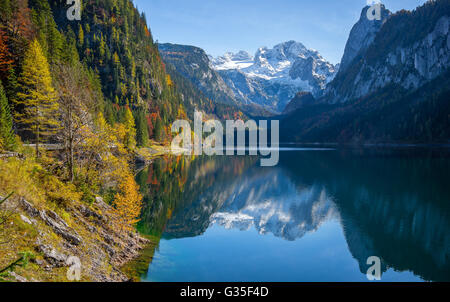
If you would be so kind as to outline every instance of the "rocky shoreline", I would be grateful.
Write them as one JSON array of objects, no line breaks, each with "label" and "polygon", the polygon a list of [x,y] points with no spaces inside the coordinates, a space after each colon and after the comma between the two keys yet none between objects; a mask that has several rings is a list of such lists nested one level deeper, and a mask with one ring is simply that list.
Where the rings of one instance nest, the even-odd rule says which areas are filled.
[{"label": "rocky shoreline", "polygon": [[[110,206],[104,202],[101,197],[97,197],[92,205],[77,202],[54,209],[42,208],[32,204],[23,198],[9,201],[8,207],[13,209],[18,221],[12,223],[27,229],[26,236],[28,236],[26,248],[32,252],[33,256],[30,260],[31,265],[10,271],[6,281],[15,281],[22,282],[35,281],[39,282],[52,281],[113,282],[123,282],[132,281],[131,277],[126,275],[121,269],[125,264],[139,256],[141,251],[151,242],[135,232],[126,230],[120,222],[120,218],[116,215]],[[74,257],[80,261],[80,280],[70,280],[67,273],[73,264]],[[6,247],[19,252],[20,241],[12,240]]]}]

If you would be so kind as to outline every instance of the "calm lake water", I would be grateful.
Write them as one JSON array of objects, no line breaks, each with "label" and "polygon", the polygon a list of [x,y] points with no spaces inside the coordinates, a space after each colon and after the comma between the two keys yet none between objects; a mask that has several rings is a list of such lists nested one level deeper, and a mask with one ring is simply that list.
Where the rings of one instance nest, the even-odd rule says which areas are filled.
[{"label": "calm lake water", "polygon": [[139,172],[137,178],[145,198],[145,206],[139,228],[142,233],[152,235],[159,243],[140,272],[142,281],[344,281],[367,281],[366,274],[369,267],[366,260],[371,256],[378,256],[382,262],[382,281],[450,281],[450,154],[449,150],[409,148],[325,150],[292,148],[281,152],[279,165],[275,167],[260,167],[258,157],[176,157],[159,159]]}]

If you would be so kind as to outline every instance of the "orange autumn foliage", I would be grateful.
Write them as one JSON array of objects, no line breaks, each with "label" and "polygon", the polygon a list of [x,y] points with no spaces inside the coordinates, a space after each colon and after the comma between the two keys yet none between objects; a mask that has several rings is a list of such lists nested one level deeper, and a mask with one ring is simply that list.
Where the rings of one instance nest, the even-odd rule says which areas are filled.
[{"label": "orange autumn foliage", "polygon": [[9,51],[7,44],[7,37],[5,33],[1,30],[0,31],[0,76],[3,76],[8,75],[7,74],[10,69],[13,62],[11,54]]},{"label": "orange autumn foliage", "polygon": [[120,216],[123,220],[126,226],[132,226],[139,222],[139,217],[141,212],[142,206],[142,201],[143,197],[139,192],[139,187],[134,179],[131,175],[126,175],[123,179],[119,186],[119,192],[115,194],[114,205],[116,210]]},{"label": "orange autumn foliage", "polygon": [[151,35],[149,29],[148,31],[148,27],[145,26],[145,33],[147,37],[151,37],[149,36]]}]

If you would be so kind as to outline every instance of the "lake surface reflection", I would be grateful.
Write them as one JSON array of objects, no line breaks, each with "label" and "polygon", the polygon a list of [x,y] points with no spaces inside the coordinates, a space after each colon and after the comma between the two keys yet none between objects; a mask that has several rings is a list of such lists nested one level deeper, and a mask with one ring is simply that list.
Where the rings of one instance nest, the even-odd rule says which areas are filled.
[{"label": "lake surface reflection", "polygon": [[367,281],[366,274],[369,267],[366,260],[371,256],[378,256],[382,261],[382,281],[450,281],[450,156],[448,150],[428,149],[398,149],[318,149],[290,150],[280,153],[280,164],[275,167],[261,167],[256,157],[199,157],[194,159],[185,157],[161,158],[139,172],[137,178],[145,199],[145,206],[139,228],[142,233],[154,236],[160,242],[140,278],[144,281]]}]

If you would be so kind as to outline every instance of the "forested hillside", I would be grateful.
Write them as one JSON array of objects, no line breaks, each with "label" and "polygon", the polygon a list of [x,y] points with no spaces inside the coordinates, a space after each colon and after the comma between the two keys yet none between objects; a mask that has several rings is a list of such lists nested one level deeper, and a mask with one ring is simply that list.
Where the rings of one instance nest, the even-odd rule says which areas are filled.
[{"label": "forested hillside", "polygon": [[138,135],[142,138],[138,143],[145,144],[148,137],[161,141],[170,138],[168,126],[176,118],[184,114],[181,96],[166,71],[143,15],[136,10],[131,1],[125,0],[83,1],[81,21],[69,21],[66,16],[67,8],[66,1],[22,0],[17,1],[1,0],[2,38],[8,52],[5,56],[13,58],[12,65],[3,62],[7,67],[2,68],[2,82],[6,89],[10,101],[14,98],[17,88],[15,83],[20,75],[25,53],[31,41],[37,40],[49,64],[53,78],[57,78],[53,67],[61,63],[81,66],[92,87],[98,92],[95,102],[98,111],[102,112],[109,124],[124,122],[126,108],[130,108],[135,118]]},{"label": "forested hillside", "polygon": [[197,47],[191,46],[172,44],[159,44],[158,46],[164,61],[172,64],[181,75],[188,79],[208,97],[216,102],[227,104],[237,104],[233,91],[226,85],[224,81],[216,71],[212,69],[210,60],[204,50]]},{"label": "forested hillside", "polygon": [[216,102],[209,98],[202,92],[189,80],[179,73],[172,64],[168,63],[166,66],[167,72],[171,77],[174,83],[176,83],[177,88],[181,93],[184,108],[187,116],[193,118],[195,110],[201,111],[212,117],[217,118],[220,120],[226,120],[238,117],[245,118],[246,117],[237,106],[225,104],[218,102]]},{"label": "forested hillside", "polygon": [[168,125],[183,113],[181,97],[165,68],[146,22],[146,16],[138,12],[131,1],[123,0],[83,1],[81,21],[69,21],[66,16],[67,7],[62,0],[49,1],[54,15],[58,30],[63,33],[71,47],[76,48],[79,59],[99,76],[103,93],[106,100],[104,110],[107,121],[111,123],[122,120],[121,115],[121,108],[128,105],[132,110],[137,120],[138,131],[145,133],[146,129],[140,129],[146,120],[150,137],[159,140],[167,139],[169,135]]},{"label": "forested hillside", "polygon": [[[65,256],[69,253],[90,264],[89,271],[85,271],[84,280],[121,281],[127,278],[116,269],[131,257],[135,257],[143,241],[131,233],[139,219],[142,206],[142,197],[134,177],[133,165],[136,157],[142,157],[142,148],[156,142],[168,143],[171,139],[170,126],[176,118],[187,118],[180,89],[167,72],[145,20],[129,0],[82,1],[81,21],[69,21],[66,13],[70,7],[65,0],[0,0],[0,262],[0,281],[12,277],[7,273],[26,265],[30,259],[38,260],[32,267],[22,271],[27,277],[42,280],[65,280]],[[131,249],[123,251],[127,244]]]},{"label": "forested hillside", "polygon": [[344,104],[328,104],[324,103],[302,108],[283,118],[280,124],[281,140],[285,142],[358,143],[449,143],[450,139],[450,74],[446,73],[418,90],[411,92],[393,85],[360,99],[353,101],[349,101]]},{"label": "forested hillside", "polygon": [[229,88],[219,74],[213,69],[209,58],[203,49],[197,47],[191,46],[172,44],[159,44],[158,48],[167,67],[168,72],[180,87],[186,107],[194,107],[198,109],[215,115],[222,120],[240,117],[244,116],[241,110],[249,113],[253,113],[251,109],[236,101],[233,91]]}]

